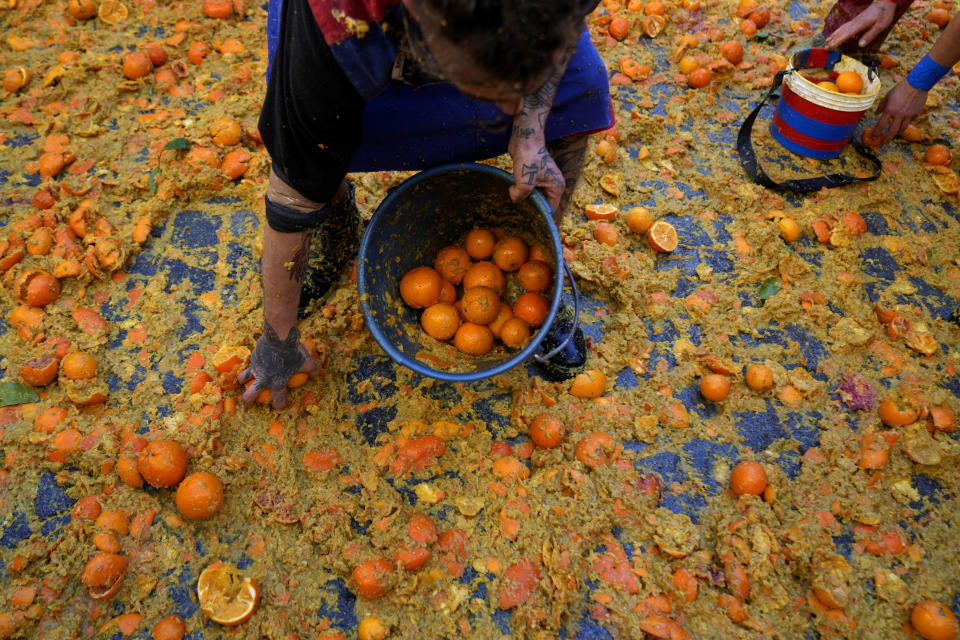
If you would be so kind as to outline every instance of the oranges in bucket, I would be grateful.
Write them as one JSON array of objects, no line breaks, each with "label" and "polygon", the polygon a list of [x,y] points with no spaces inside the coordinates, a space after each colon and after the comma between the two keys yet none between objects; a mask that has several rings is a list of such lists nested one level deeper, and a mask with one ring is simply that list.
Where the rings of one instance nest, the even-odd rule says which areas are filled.
[{"label": "oranges in bucket", "polygon": [[[393,360],[422,375],[451,382],[471,382],[503,373],[539,353],[558,313],[564,296],[563,279],[556,274],[563,266],[563,250],[550,207],[538,191],[515,203],[508,194],[514,176],[500,169],[483,164],[465,163],[440,166],[415,174],[390,192],[374,213],[362,238],[357,269],[357,283],[364,320],[377,343]],[[415,269],[435,283],[440,278],[440,294],[431,288],[426,300],[413,301],[424,306],[417,308],[404,302],[400,282]],[[477,286],[489,289],[469,295],[464,306],[464,294]],[[534,319],[541,327],[530,326]]]},{"label": "oranges in bucket", "polygon": [[[498,341],[510,349],[522,348],[534,330],[544,324],[548,314],[550,301],[541,293],[552,286],[554,269],[546,262],[537,258],[546,257],[540,247],[530,245],[520,237],[507,235],[500,229],[476,228],[467,233],[461,244],[443,247],[436,255],[432,266],[417,266],[405,273],[399,283],[400,294],[405,304],[414,309],[423,309],[419,324],[428,336],[439,341],[453,340],[453,344],[461,353],[478,356],[486,355]],[[447,287],[454,300],[441,300],[441,292]],[[474,256],[491,259],[472,262]]]}]

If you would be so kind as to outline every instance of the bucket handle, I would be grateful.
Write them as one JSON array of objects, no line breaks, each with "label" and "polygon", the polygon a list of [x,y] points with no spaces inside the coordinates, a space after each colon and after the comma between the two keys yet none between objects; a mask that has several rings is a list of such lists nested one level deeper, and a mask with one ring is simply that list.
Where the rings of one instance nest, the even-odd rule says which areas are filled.
[{"label": "bucket handle", "polygon": [[556,347],[546,354],[534,354],[534,358],[540,362],[545,362],[549,360],[563,349],[573,337],[579,325],[580,301],[579,291],[572,273],[565,261],[563,265],[566,276],[570,283],[571,288],[573,292],[574,306],[574,319],[570,330],[568,334]]},{"label": "bucket handle", "polygon": [[769,177],[760,164],[752,145],[751,136],[753,125],[761,109],[780,87],[786,74],[794,71],[791,69],[777,73],[770,89],[745,120],[739,130],[737,140],[737,150],[742,167],[753,182],[770,189],[781,191],[791,191],[797,193],[809,193],[819,191],[820,189],[838,187],[862,181],[874,181],[880,176],[882,169],[881,161],[857,141],[851,138],[850,144],[859,154],[872,163],[874,171],[870,176],[863,178],[848,174],[828,174],[820,177],[790,180],[779,183]]}]

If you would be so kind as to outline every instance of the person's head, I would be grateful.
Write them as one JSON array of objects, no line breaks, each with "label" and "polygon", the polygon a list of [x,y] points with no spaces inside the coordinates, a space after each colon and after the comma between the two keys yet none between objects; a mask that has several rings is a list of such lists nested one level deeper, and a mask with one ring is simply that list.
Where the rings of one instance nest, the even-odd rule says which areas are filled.
[{"label": "person's head", "polygon": [[469,95],[494,102],[508,114],[514,113],[523,97],[531,94],[542,85],[564,60],[563,56],[575,43],[581,31],[584,17],[596,5],[596,0],[404,0],[404,5],[417,21],[425,43],[444,78]]}]

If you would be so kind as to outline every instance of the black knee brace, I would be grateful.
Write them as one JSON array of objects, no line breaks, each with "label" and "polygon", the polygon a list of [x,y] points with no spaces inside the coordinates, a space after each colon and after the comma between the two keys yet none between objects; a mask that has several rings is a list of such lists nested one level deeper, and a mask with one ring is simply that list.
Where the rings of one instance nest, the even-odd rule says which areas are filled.
[{"label": "black knee brace", "polygon": [[270,228],[279,233],[292,233],[305,231],[318,227],[331,215],[332,208],[329,202],[318,209],[310,212],[302,212],[277,203],[265,197],[266,220]]}]

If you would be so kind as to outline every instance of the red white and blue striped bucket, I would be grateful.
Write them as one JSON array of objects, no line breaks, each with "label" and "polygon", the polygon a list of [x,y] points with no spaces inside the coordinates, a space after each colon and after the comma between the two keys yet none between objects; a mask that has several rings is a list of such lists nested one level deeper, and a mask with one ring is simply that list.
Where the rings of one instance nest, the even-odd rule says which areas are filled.
[{"label": "red white and blue striped bucket", "polygon": [[[881,89],[880,77],[858,60],[827,49],[814,48],[798,52],[793,56],[785,74],[781,95],[771,125],[771,134],[784,148],[798,155],[820,159],[837,158],[851,139],[865,112],[872,107]],[[845,94],[820,87],[800,72],[805,69],[823,69],[829,71],[831,80],[843,71],[856,71],[865,82],[861,95]]]}]

